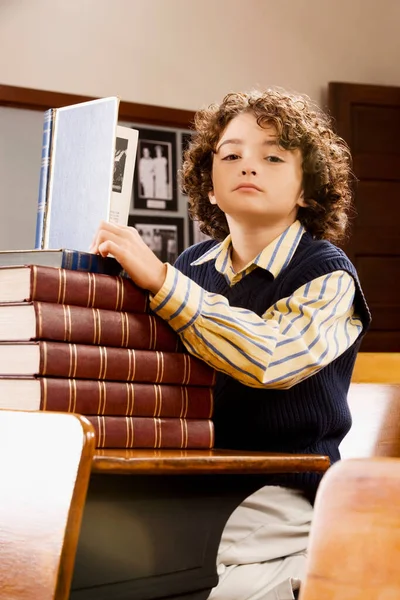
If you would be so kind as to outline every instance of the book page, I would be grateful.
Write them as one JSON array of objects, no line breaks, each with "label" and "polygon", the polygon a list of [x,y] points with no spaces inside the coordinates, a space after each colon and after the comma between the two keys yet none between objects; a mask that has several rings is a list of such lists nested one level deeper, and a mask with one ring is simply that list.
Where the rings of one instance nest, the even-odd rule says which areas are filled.
[{"label": "book page", "polygon": [[131,202],[133,181],[138,142],[138,130],[127,127],[117,126],[115,150],[114,175],[113,179],[112,192],[109,221],[121,225],[128,225],[129,210]]}]

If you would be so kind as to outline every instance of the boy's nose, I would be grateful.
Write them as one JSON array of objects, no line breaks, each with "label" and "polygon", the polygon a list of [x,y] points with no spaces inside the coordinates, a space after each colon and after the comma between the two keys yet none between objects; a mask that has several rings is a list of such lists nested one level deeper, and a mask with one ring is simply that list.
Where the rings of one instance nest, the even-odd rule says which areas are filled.
[{"label": "boy's nose", "polygon": [[242,169],[242,175],[246,175],[250,174],[254,176],[256,175],[256,171],[253,169]]}]

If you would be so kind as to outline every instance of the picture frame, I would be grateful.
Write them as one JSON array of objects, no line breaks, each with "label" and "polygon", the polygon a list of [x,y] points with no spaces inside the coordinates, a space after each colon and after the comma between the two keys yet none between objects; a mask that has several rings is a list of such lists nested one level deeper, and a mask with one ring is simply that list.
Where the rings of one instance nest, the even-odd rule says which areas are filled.
[{"label": "picture frame", "polygon": [[143,210],[170,211],[177,212],[178,208],[177,161],[177,140],[176,131],[145,128],[134,126],[139,132],[138,147],[132,197],[132,214],[136,210]]},{"label": "picture frame", "polygon": [[144,241],[163,262],[168,262],[172,265],[184,248],[184,219],[179,217],[168,217],[152,215],[130,215],[128,221],[128,225],[136,228]]}]

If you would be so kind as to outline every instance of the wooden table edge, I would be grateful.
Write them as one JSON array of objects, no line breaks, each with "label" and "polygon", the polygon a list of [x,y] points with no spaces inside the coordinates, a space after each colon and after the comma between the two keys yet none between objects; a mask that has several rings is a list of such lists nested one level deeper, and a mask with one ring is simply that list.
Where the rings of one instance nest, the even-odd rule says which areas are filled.
[{"label": "wooden table edge", "polygon": [[113,474],[150,475],[237,474],[253,474],[303,472],[311,471],[316,472],[324,472],[330,467],[330,461],[327,456],[319,455],[296,454],[259,453],[210,450],[201,451],[157,450],[96,450],[92,464],[92,473]]}]

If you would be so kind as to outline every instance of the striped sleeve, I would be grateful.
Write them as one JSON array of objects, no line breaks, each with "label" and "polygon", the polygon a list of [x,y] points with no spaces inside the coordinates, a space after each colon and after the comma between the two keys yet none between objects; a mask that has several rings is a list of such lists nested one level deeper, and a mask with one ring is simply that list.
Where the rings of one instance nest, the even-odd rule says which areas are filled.
[{"label": "striped sleeve", "polygon": [[291,296],[280,300],[260,317],[251,311],[231,306],[224,296],[207,292],[173,267],[168,265],[167,276],[163,287],[151,301],[151,308],[170,324],[179,333],[184,344],[188,350],[218,370],[228,374],[248,386],[255,387],[288,388],[313,374],[328,364],[352,345],[362,331],[362,323],[354,313],[353,305],[355,286],[353,279],[347,272],[337,271],[311,281],[294,292]]}]

